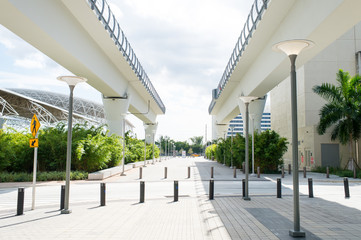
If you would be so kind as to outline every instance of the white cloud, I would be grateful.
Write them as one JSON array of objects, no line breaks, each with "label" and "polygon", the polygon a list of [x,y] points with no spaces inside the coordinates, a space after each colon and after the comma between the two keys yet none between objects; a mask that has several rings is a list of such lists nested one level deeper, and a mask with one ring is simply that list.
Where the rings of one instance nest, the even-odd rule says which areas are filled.
[{"label": "white cloud", "polygon": [[44,69],[46,66],[46,60],[45,56],[41,53],[39,52],[35,52],[33,53],[28,55],[21,59],[16,59],[14,63],[15,66],[17,66],[30,69]]},{"label": "white cloud", "polygon": [[[191,137],[204,135],[205,125],[208,124],[208,140],[211,132],[211,118],[208,114],[208,106],[211,100],[211,90],[216,87],[219,81],[249,12],[253,0],[228,0],[224,1],[214,0],[136,0],[108,0],[111,8],[152,82],[167,108],[166,114],[158,117],[159,125],[157,135],[167,135],[176,140],[186,140]],[[6,54],[11,60],[15,70],[9,74],[8,69],[0,68],[0,87],[20,87],[35,88],[67,93],[68,89],[55,78],[60,75],[68,75],[69,72],[12,33],[8,30],[0,26],[0,42],[7,50]],[[83,84],[76,88],[76,94],[84,98],[100,100],[99,93],[87,84]],[[138,137],[144,137],[144,130],[142,124],[139,120],[134,120]]]}]

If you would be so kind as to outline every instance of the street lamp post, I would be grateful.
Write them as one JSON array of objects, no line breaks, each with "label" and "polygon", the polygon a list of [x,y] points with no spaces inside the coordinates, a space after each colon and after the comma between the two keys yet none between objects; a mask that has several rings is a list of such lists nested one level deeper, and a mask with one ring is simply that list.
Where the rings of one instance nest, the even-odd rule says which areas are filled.
[{"label": "street lamp post", "polygon": [[[223,153],[224,157],[224,161],[223,166],[225,166],[225,145],[227,144],[224,144],[224,152]],[[224,132],[224,138],[226,141],[226,136],[227,132]]]},{"label": "street lamp post", "polygon": [[144,145],[145,143],[144,154],[144,166],[142,167],[146,167],[146,137],[150,135],[145,134]]},{"label": "street lamp post", "polygon": [[245,136],[245,195],[243,199],[246,200],[251,200],[249,196],[249,188],[248,190],[249,184],[248,180],[249,176],[249,151],[249,143],[248,138],[249,132],[248,128],[249,124],[249,105],[253,100],[258,99],[258,97],[252,96],[241,96],[240,99],[245,103],[246,109],[246,114],[244,122]]},{"label": "street lamp post", "polygon": [[122,145],[123,150],[122,163],[122,171],[121,176],[125,176],[125,165],[124,167],[125,161],[125,143],[126,145],[125,138],[125,118],[126,114],[122,114],[122,139],[123,147]]},{"label": "street lamp post", "polygon": [[231,164],[230,168],[233,168],[233,134],[234,126],[231,126]]},{"label": "street lamp post", "polygon": [[305,237],[305,232],[300,230],[300,222],[299,199],[299,186],[298,163],[298,135],[297,112],[297,92],[296,73],[296,69],[295,62],[298,55],[302,50],[312,47],[315,44],[311,41],[307,40],[289,40],[274,44],[273,49],[277,51],[284,52],[289,57],[291,64],[291,70],[290,74],[291,84],[291,103],[292,125],[292,147],[293,169],[293,191],[294,213],[294,229],[289,231],[289,235],[293,237]]},{"label": "street lamp post", "polygon": [[155,163],[154,152],[155,138],[155,132],[153,129],[152,134],[153,138],[152,139],[153,147],[152,151],[153,165]]},{"label": "street lamp post", "polygon": [[76,84],[87,81],[87,79],[81,77],[75,76],[60,76],[56,79],[67,83],[69,87],[70,91],[69,101],[68,124],[67,145],[66,169],[66,181],[65,190],[64,209],[60,212],[63,214],[70,214],[71,210],[69,208],[69,204],[70,182],[71,160],[71,156],[72,134],[72,126],[73,104],[73,92],[76,85]]},{"label": "street lamp post", "polygon": [[249,114],[252,122],[251,121],[252,125],[251,123],[252,129],[252,172],[251,176],[253,177],[255,176],[254,169],[254,122],[255,114]]}]

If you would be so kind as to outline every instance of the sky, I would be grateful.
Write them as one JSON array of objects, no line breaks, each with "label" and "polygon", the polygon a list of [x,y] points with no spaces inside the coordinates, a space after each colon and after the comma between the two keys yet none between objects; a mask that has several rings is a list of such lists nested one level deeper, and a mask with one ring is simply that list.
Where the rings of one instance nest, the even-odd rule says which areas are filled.
[{"label": "sky", "polygon": [[[158,127],[156,139],[161,135],[167,136],[177,141],[184,141],[195,136],[205,136],[205,130],[207,124],[207,140],[211,139],[211,117],[208,113],[212,89],[216,88],[249,13],[254,0],[108,0],[111,9],[124,32],[151,81],[166,107],[166,114],[157,116]],[[20,88],[37,89],[68,94],[68,87],[55,78],[59,76],[72,74],[71,73],[4,27],[0,24],[0,88]],[[75,87],[74,96],[94,101],[101,103],[101,94],[85,82]],[[138,138],[144,138],[144,130],[142,122],[132,115],[127,118],[135,125],[135,132]]]}]

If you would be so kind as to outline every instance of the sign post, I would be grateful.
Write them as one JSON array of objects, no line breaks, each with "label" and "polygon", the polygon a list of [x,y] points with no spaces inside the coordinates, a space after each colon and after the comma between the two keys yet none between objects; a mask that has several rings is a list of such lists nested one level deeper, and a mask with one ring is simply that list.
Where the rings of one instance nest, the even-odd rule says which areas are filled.
[{"label": "sign post", "polygon": [[37,162],[38,144],[38,131],[40,127],[40,123],[36,115],[34,114],[33,118],[32,118],[30,126],[30,130],[34,138],[32,139],[30,139],[29,143],[30,147],[34,148],[34,157],[33,174],[33,178],[32,197],[32,208],[30,209],[34,210],[35,208],[35,201],[36,181]]}]

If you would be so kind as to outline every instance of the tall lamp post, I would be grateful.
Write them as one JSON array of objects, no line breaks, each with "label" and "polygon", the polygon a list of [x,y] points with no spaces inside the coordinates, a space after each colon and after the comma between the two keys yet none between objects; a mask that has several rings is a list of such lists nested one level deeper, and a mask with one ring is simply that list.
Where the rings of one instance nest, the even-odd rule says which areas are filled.
[{"label": "tall lamp post", "polygon": [[146,137],[150,135],[145,134],[144,145],[145,143],[144,154],[144,163],[143,167],[146,167]]},{"label": "tall lamp post", "polygon": [[126,145],[125,136],[125,120],[126,114],[122,114],[122,143],[123,147],[122,145],[123,150],[122,163],[122,171],[121,176],[125,176],[125,165],[124,167],[125,161],[125,143]]},{"label": "tall lamp post", "polygon": [[252,96],[241,96],[240,99],[245,103],[246,109],[246,114],[244,122],[245,136],[245,195],[243,199],[246,200],[251,200],[249,196],[248,182],[249,174],[249,153],[248,145],[249,147],[248,138],[249,132],[248,128],[249,124],[249,110],[248,110],[250,102],[251,102],[254,100],[258,99],[258,97]]},{"label": "tall lamp post", "polygon": [[296,68],[295,64],[298,54],[303,50],[311,47],[315,44],[311,41],[307,40],[288,40],[276,44],[273,46],[273,50],[285,53],[289,57],[291,64],[291,70],[290,74],[291,84],[291,103],[292,125],[292,147],[293,169],[293,191],[294,213],[294,229],[289,231],[289,235],[293,237],[305,237],[305,232],[300,230],[300,222],[299,199],[299,186],[298,163],[298,135],[297,112],[297,93],[296,72]]},{"label": "tall lamp post", "polygon": [[63,214],[69,214],[72,212],[69,208],[70,179],[71,163],[71,156],[72,134],[72,126],[73,104],[73,92],[76,85],[77,84],[82,82],[86,82],[87,80],[86,78],[75,76],[60,76],[56,79],[67,83],[69,87],[70,91],[69,101],[68,124],[67,145],[66,169],[66,181],[65,190],[64,209],[60,212]]},{"label": "tall lamp post", "polygon": [[152,151],[153,165],[155,162],[154,153],[154,149],[155,145],[154,147],[155,143],[155,130],[152,130],[152,141],[153,147]]},{"label": "tall lamp post", "polygon": [[230,126],[231,130],[231,164],[230,168],[233,168],[233,134],[234,126]]},{"label": "tall lamp post", "polygon": [[255,176],[254,169],[254,122],[255,114],[249,114],[249,115],[251,119],[252,133],[252,172],[251,176],[253,177]]},{"label": "tall lamp post", "polygon": [[[226,144],[224,144],[224,150],[223,154],[224,158],[223,160],[224,160],[223,166],[225,166],[225,148]],[[226,136],[227,132],[225,130],[224,135],[224,140],[226,140]]]}]

